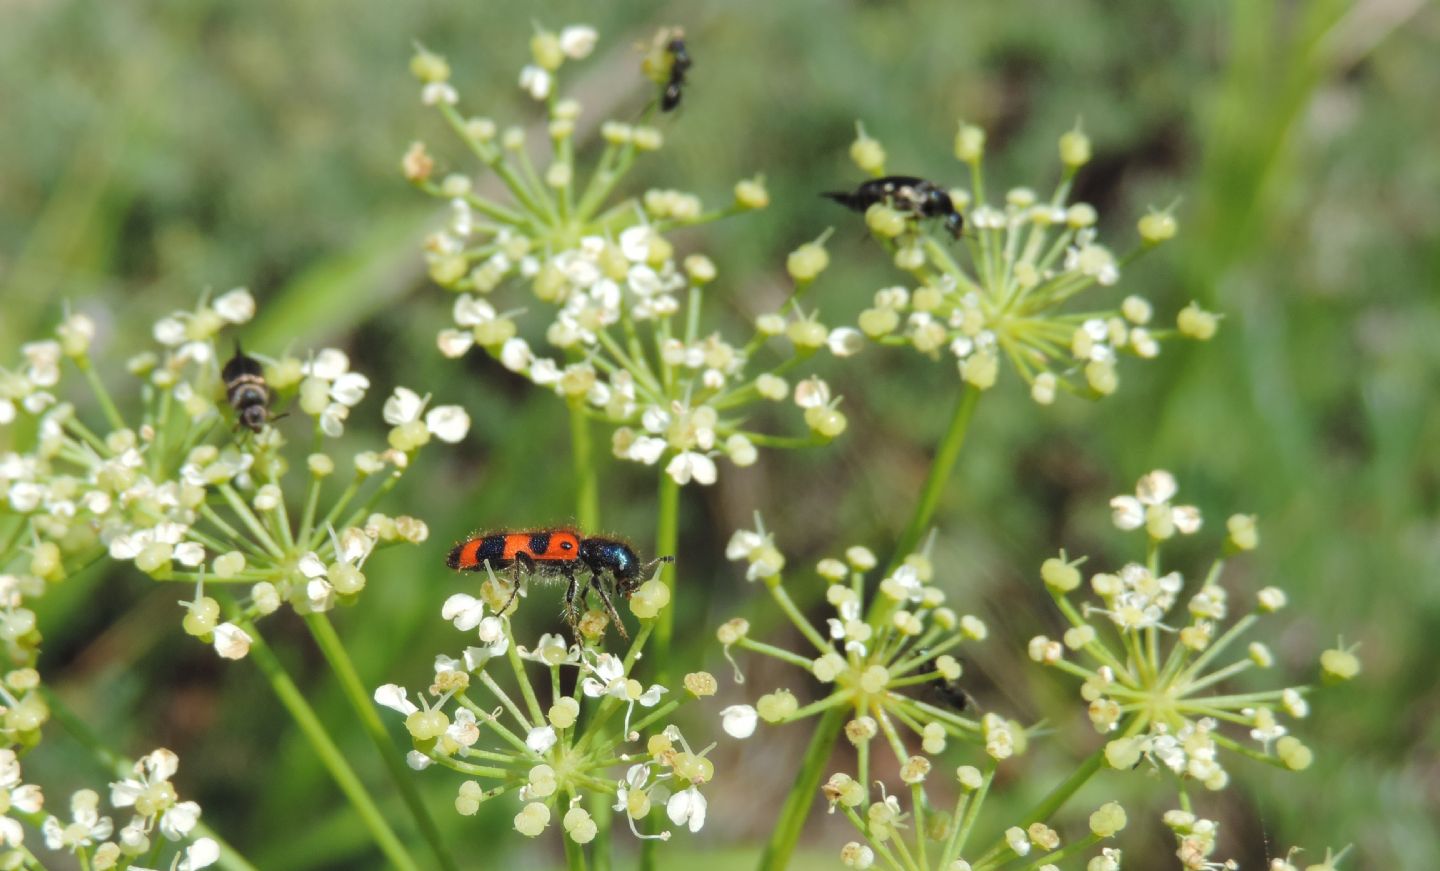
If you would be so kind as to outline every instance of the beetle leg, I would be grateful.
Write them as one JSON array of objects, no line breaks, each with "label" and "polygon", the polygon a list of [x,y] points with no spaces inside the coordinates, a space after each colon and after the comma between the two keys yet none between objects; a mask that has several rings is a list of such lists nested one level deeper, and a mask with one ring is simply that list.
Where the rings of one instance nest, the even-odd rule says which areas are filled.
[{"label": "beetle leg", "polygon": [[601,574],[592,574],[590,585],[596,590],[609,616],[623,640],[629,641],[629,637],[624,625],[619,616],[614,606],[609,593],[605,588]]},{"label": "beetle leg", "polygon": [[533,573],[535,569],[535,563],[529,555],[522,553],[517,553],[512,568],[512,588],[504,606],[499,610],[499,614],[506,614],[517,597],[520,589],[522,568],[527,575]]},{"label": "beetle leg", "polygon": [[581,612],[575,602],[577,591],[581,587],[572,569],[567,568],[564,573],[568,583],[564,600],[563,616],[574,632],[577,626],[579,617]]}]

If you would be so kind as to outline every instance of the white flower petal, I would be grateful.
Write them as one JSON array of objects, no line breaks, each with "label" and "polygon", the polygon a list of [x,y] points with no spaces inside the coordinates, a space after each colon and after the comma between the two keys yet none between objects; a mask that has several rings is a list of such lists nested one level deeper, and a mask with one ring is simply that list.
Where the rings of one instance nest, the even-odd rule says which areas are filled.
[{"label": "white flower petal", "polygon": [[383,408],[383,418],[388,425],[396,426],[417,420],[424,407],[424,400],[412,390],[402,386],[397,386],[392,396],[387,399]]},{"label": "white flower petal", "polygon": [[203,837],[194,841],[184,852],[184,857],[178,866],[178,871],[197,871],[215,864],[220,859],[220,849],[216,841],[207,837]]},{"label": "white flower petal", "polygon": [[373,698],[376,703],[407,716],[419,710],[417,706],[408,700],[408,691],[403,687],[392,683],[379,686],[373,694]]},{"label": "white flower petal", "polygon": [[370,385],[370,380],[363,374],[352,372],[346,372],[335,379],[330,390],[330,397],[335,401],[345,406],[352,407],[362,400]]},{"label": "white flower petal", "polygon": [[717,478],[717,468],[714,462],[706,455],[691,451],[685,451],[673,457],[666,467],[666,473],[680,485],[688,484],[692,480],[703,485],[713,484]]},{"label": "white flower petal", "polygon": [[530,730],[526,738],[526,746],[537,754],[543,754],[553,747],[558,741],[557,733],[552,726],[547,725],[542,727],[537,727]]},{"label": "white flower petal", "polygon": [[741,739],[749,738],[755,731],[758,720],[757,710],[752,705],[732,705],[720,711],[722,719],[722,727],[726,733],[733,737]]},{"label": "white flower petal", "polygon": [[347,355],[342,351],[332,348],[324,348],[302,367],[302,372],[307,375],[312,375],[329,381],[333,381],[349,370],[349,361]]},{"label": "white flower petal", "polygon": [[149,782],[153,784],[158,781],[168,781],[178,770],[178,755],[166,748],[158,748],[145,756],[136,765],[137,774],[143,772]]},{"label": "white flower petal", "polygon": [[483,601],[464,593],[451,595],[442,606],[442,617],[447,620],[452,621],[456,628],[462,631],[468,631],[480,625],[485,615]]},{"label": "white flower petal", "polygon": [[193,801],[178,802],[162,815],[160,822],[160,828],[165,837],[173,841],[182,839],[194,829],[200,818],[201,810],[199,804]]},{"label": "white flower petal", "polygon": [[471,425],[470,418],[464,409],[456,404],[433,408],[425,417],[427,429],[439,439],[448,443],[457,443],[464,439]]},{"label": "white flower petal", "polygon": [[1145,516],[1145,509],[1139,500],[1132,496],[1124,495],[1115,497],[1110,500],[1113,522],[1116,527],[1123,530],[1131,530],[1139,528],[1144,522]]},{"label": "white flower petal", "polygon": [[223,320],[233,324],[238,324],[247,322],[253,318],[256,311],[256,303],[254,298],[246,288],[237,288],[218,297],[213,303],[213,307]]},{"label": "white flower petal", "polygon": [[565,55],[573,59],[580,59],[589,55],[595,46],[598,38],[596,30],[592,27],[584,25],[576,25],[563,28],[559,36],[559,44],[562,51]]},{"label": "white flower petal", "polygon": [[234,660],[242,659],[248,654],[253,639],[246,631],[232,623],[226,622],[217,626],[214,631],[214,646],[218,654],[223,658]]},{"label": "white flower petal", "polygon": [[852,327],[842,327],[831,330],[826,343],[830,351],[836,357],[848,357],[859,353],[864,348],[865,342],[864,336],[859,330]]},{"label": "white flower petal", "polygon": [[327,574],[327,567],[319,558],[317,554],[312,551],[302,556],[297,566],[301,573],[308,579],[313,579],[323,577]]},{"label": "white flower petal", "polygon": [[695,786],[676,793],[670,797],[666,805],[667,815],[676,826],[687,825],[691,832],[698,832],[704,825],[708,802]]},{"label": "white flower petal", "polygon": [[519,80],[520,87],[536,100],[542,100],[548,97],[551,87],[551,74],[546,70],[534,64],[523,67]]},{"label": "white flower petal", "polygon": [[1154,505],[1167,503],[1178,493],[1178,486],[1176,480],[1169,472],[1162,470],[1156,470],[1142,477],[1137,485],[1136,494],[1140,502],[1146,505]]}]

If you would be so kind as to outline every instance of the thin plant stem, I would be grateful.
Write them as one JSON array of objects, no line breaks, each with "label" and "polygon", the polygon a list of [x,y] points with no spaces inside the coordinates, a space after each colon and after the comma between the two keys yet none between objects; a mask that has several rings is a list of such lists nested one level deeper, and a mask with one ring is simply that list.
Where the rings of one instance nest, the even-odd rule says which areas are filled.
[{"label": "thin plant stem", "polygon": [[333,670],[345,695],[360,719],[362,728],[371,739],[385,764],[390,776],[441,868],[452,871],[459,868],[445,844],[437,825],[429,814],[414,782],[413,773],[403,761],[399,750],[391,739],[344,646],[327,615],[321,612],[314,612],[304,617],[315,641]]},{"label": "thin plant stem", "polygon": [[827,712],[817,724],[797,775],[796,783],[787,796],[777,824],[757,866],[760,871],[784,871],[795,848],[822,778],[832,748],[850,709],[846,707],[836,707]]},{"label": "thin plant stem", "polygon": [[897,541],[886,574],[892,573],[915,548],[929,526],[964,443],[980,391],[968,385],[963,387],[946,433],[937,449],[935,457],[911,518]]},{"label": "thin plant stem", "polygon": [[252,622],[232,609],[232,619],[252,637],[250,656],[341,790],[354,807],[377,845],[392,865],[405,871],[419,871],[420,867],[397,836],[340,749],[336,745],[314,711]]},{"label": "thin plant stem", "polygon": [[585,533],[592,533],[599,529],[600,518],[598,486],[598,471],[595,460],[590,422],[577,402],[570,405],[570,426],[572,446],[573,477],[576,482],[576,522]]},{"label": "thin plant stem", "polygon": [[[678,521],[680,485],[668,474],[661,470],[657,509],[656,556],[675,556],[678,545]],[[673,634],[674,613],[678,605],[675,595],[676,581],[676,562],[662,563],[657,576],[670,589],[671,599],[669,606],[661,610],[656,620],[655,641],[652,656],[659,670],[657,679],[663,684],[667,674],[671,639]]]},{"label": "thin plant stem", "polygon": [[86,356],[80,356],[74,359],[76,364],[82,372],[93,392],[107,421],[114,430],[122,430],[127,428],[123,417],[114,403],[103,383]]}]

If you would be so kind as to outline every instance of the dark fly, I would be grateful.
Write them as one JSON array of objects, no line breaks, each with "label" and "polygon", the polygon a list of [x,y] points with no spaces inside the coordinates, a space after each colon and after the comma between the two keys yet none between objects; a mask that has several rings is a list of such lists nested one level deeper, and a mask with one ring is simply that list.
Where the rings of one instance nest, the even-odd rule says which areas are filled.
[{"label": "dark fly", "polygon": [[236,427],[245,427],[258,435],[271,419],[269,408],[271,393],[264,377],[262,364],[257,360],[244,354],[237,340],[234,354],[221,370],[221,378],[225,387],[227,400],[237,413]]},{"label": "dark fly", "polygon": [[948,191],[937,183],[916,177],[900,176],[886,176],[864,182],[852,192],[826,192],[821,195],[855,211],[863,213],[876,203],[884,203],[917,219],[939,218],[955,240],[961,238],[965,219],[955,207]]}]

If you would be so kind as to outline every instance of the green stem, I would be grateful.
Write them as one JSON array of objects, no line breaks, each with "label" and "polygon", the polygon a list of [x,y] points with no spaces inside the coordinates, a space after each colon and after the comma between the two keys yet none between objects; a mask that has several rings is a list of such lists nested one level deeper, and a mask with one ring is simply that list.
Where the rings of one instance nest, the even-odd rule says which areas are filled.
[{"label": "green stem", "polygon": [[[662,468],[660,474],[656,544],[656,556],[675,555],[678,543],[678,518],[680,485]],[[656,627],[652,661],[656,663],[657,680],[662,684],[667,682],[670,666],[670,643],[672,638],[674,613],[677,606],[675,595],[675,562],[661,564],[658,576],[671,592],[671,603],[664,608],[653,622]],[[640,861],[641,871],[654,871],[657,867],[657,852],[659,841],[646,838],[641,844]]]},{"label": "green stem", "polygon": [[305,619],[312,636],[336,675],[347,698],[360,719],[361,726],[373,742],[422,835],[429,844],[440,867],[452,871],[458,868],[446,845],[436,824],[428,812],[415,784],[413,773],[403,761],[403,755],[391,739],[342,642],[326,614],[316,612],[306,615]]},{"label": "green stem", "polygon": [[[656,544],[656,556],[675,556],[678,546],[678,520],[680,485],[661,469],[658,494]],[[671,603],[659,613],[656,621],[655,644],[651,659],[658,664],[657,680],[663,684],[667,675],[674,616],[678,603],[675,596],[676,578],[676,562],[661,564],[658,574],[659,579],[670,589]]]},{"label": "green stem", "polygon": [[609,795],[601,793],[592,793],[589,797],[588,808],[597,827],[597,835],[592,843],[591,856],[594,871],[611,871],[611,834],[613,811]]},{"label": "green stem", "polygon": [[915,548],[931,522],[943,491],[950,477],[963,445],[980,391],[974,387],[964,386],[957,402],[949,427],[939,447],[912,517],[896,543],[887,572],[892,573]]},{"label": "green stem", "polygon": [[124,420],[110,396],[102,381],[94,370],[87,356],[80,356],[73,359],[76,365],[82,372],[97,400],[107,421],[114,430],[122,430],[127,428]]},{"label": "green stem", "polygon": [[377,845],[393,866],[407,871],[419,871],[420,867],[396,835],[341,751],[330,737],[314,711],[252,622],[233,611],[231,616],[252,638],[250,657],[255,663],[337,784],[356,810]]},{"label": "green stem", "polygon": [[595,462],[591,426],[584,414],[582,401],[575,401],[570,404],[570,423],[574,479],[577,483],[576,498],[576,522],[586,534],[598,531],[600,520],[598,489],[598,470]]},{"label": "green stem", "polygon": [[798,840],[824,774],[825,765],[850,708],[836,707],[826,713],[816,725],[795,783],[786,798],[780,817],[760,860],[757,871],[783,871],[787,866]]},{"label": "green stem", "polygon": [[[134,776],[134,762],[111,749],[89,727],[84,719],[69,709],[53,690],[42,683],[40,690],[53,718],[74,739],[88,750],[97,762],[113,776],[123,779]],[[208,837],[215,841],[220,850],[218,866],[233,871],[259,871],[249,861],[205,823],[197,822],[194,832],[196,836]]]}]

